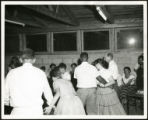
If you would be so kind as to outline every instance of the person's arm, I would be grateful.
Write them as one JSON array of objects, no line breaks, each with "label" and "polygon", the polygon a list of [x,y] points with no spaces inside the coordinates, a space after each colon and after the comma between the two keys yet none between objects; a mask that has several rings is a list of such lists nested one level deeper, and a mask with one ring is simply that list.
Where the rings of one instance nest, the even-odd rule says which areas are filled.
[{"label": "person's arm", "polygon": [[50,113],[53,107],[54,109],[55,107],[55,105],[58,100],[60,96],[60,90],[61,89],[57,88],[56,87],[54,84],[55,93],[54,97],[50,105],[44,109],[45,114],[50,114]]},{"label": "person's arm", "polygon": [[104,85],[104,87],[108,87],[114,84],[115,84],[115,82],[112,76],[109,78],[109,82],[108,83]]},{"label": "person's arm", "polygon": [[11,70],[6,77],[5,82],[4,95],[4,103],[6,106],[10,106],[10,80],[11,82],[14,78],[13,77],[14,75]]},{"label": "person's arm", "polygon": [[74,74],[74,78],[77,79],[77,70],[75,68]]},{"label": "person's arm", "polygon": [[127,85],[131,85],[132,81],[133,81],[137,78],[135,76],[131,75],[126,84]]},{"label": "person's arm", "polygon": [[44,75],[43,78],[43,93],[47,101],[47,104],[50,105],[52,101],[53,97],[53,95],[50,87],[48,83],[48,81],[46,75]]}]

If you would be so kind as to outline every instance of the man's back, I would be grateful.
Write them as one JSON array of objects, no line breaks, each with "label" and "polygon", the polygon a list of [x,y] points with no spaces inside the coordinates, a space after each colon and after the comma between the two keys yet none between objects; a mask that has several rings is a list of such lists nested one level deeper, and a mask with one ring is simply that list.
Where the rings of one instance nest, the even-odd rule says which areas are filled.
[{"label": "man's back", "polygon": [[119,74],[118,67],[115,61],[113,60],[109,62],[109,70],[112,74],[114,79],[117,79]]},{"label": "man's back", "polygon": [[10,102],[11,106],[16,107],[36,106],[39,106],[43,104],[43,101],[41,97],[45,86],[47,87],[49,87],[45,85],[47,84],[48,85],[47,79],[45,73],[41,71],[41,70],[37,68],[32,66],[31,64],[27,63],[24,64],[24,65],[11,71],[10,72],[6,78],[6,91],[9,92],[10,100]]},{"label": "man's back", "polygon": [[97,70],[95,67],[86,62],[83,62],[82,64],[77,67],[76,67],[75,71],[74,76],[77,80],[77,87],[80,88],[90,88],[98,86],[96,84]]}]

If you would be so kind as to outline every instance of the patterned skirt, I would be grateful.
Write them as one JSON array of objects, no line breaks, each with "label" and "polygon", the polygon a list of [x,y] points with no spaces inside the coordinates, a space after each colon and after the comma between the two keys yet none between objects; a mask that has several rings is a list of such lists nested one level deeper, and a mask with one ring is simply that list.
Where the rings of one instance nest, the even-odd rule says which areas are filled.
[{"label": "patterned skirt", "polygon": [[121,103],[120,102],[120,101],[115,90],[111,88],[104,88],[98,87],[97,90],[97,109],[98,107],[97,111],[98,115],[126,115],[125,111]]},{"label": "patterned skirt", "polygon": [[121,100],[127,97],[127,94],[135,94],[137,90],[136,86],[134,85],[124,85],[120,87],[120,98]]}]

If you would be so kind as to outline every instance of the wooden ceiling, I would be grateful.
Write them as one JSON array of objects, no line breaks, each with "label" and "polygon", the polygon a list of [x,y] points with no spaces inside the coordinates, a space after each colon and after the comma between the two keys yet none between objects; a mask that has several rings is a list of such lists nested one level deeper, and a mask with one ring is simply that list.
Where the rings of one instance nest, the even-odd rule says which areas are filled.
[{"label": "wooden ceiling", "polygon": [[[143,6],[141,5],[109,5],[101,6],[107,15],[108,17],[108,21],[104,22],[99,15],[96,10],[96,6],[80,5],[70,5],[66,6],[62,5],[6,5],[5,10],[5,19],[8,19],[14,21],[20,22],[25,24],[25,28],[48,28],[52,26],[52,27],[60,25],[67,26],[78,26],[85,22],[98,22],[98,24],[104,24],[109,23],[107,24],[112,24],[116,23],[117,20],[124,19],[130,19],[128,18],[135,19],[143,19]],[[14,30],[17,28],[21,29],[22,26],[6,22],[6,29],[9,30]]]}]

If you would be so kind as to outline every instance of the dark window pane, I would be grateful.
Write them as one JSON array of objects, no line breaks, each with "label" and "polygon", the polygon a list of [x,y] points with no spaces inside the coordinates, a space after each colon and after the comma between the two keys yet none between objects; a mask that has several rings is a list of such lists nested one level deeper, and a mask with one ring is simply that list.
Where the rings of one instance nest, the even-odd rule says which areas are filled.
[{"label": "dark window pane", "polygon": [[53,37],[54,45],[54,51],[76,51],[77,49],[77,36],[76,32],[71,32],[73,33],[54,33]]},{"label": "dark window pane", "polygon": [[19,52],[19,49],[20,45],[19,36],[17,35],[6,35],[5,38],[5,52],[8,53],[14,53]]},{"label": "dark window pane", "polygon": [[143,31],[139,29],[127,29],[125,30],[120,30],[120,32],[118,32],[117,37],[117,48],[120,49],[139,49],[143,48]]},{"label": "dark window pane", "polygon": [[47,35],[45,34],[40,34],[36,35],[27,35],[26,38],[26,44],[27,48],[31,48],[32,49],[36,52],[46,52],[47,50]]},{"label": "dark window pane", "polygon": [[109,31],[94,31],[90,32],[84,32],[84,50],[102,50],[109,49]]}]

